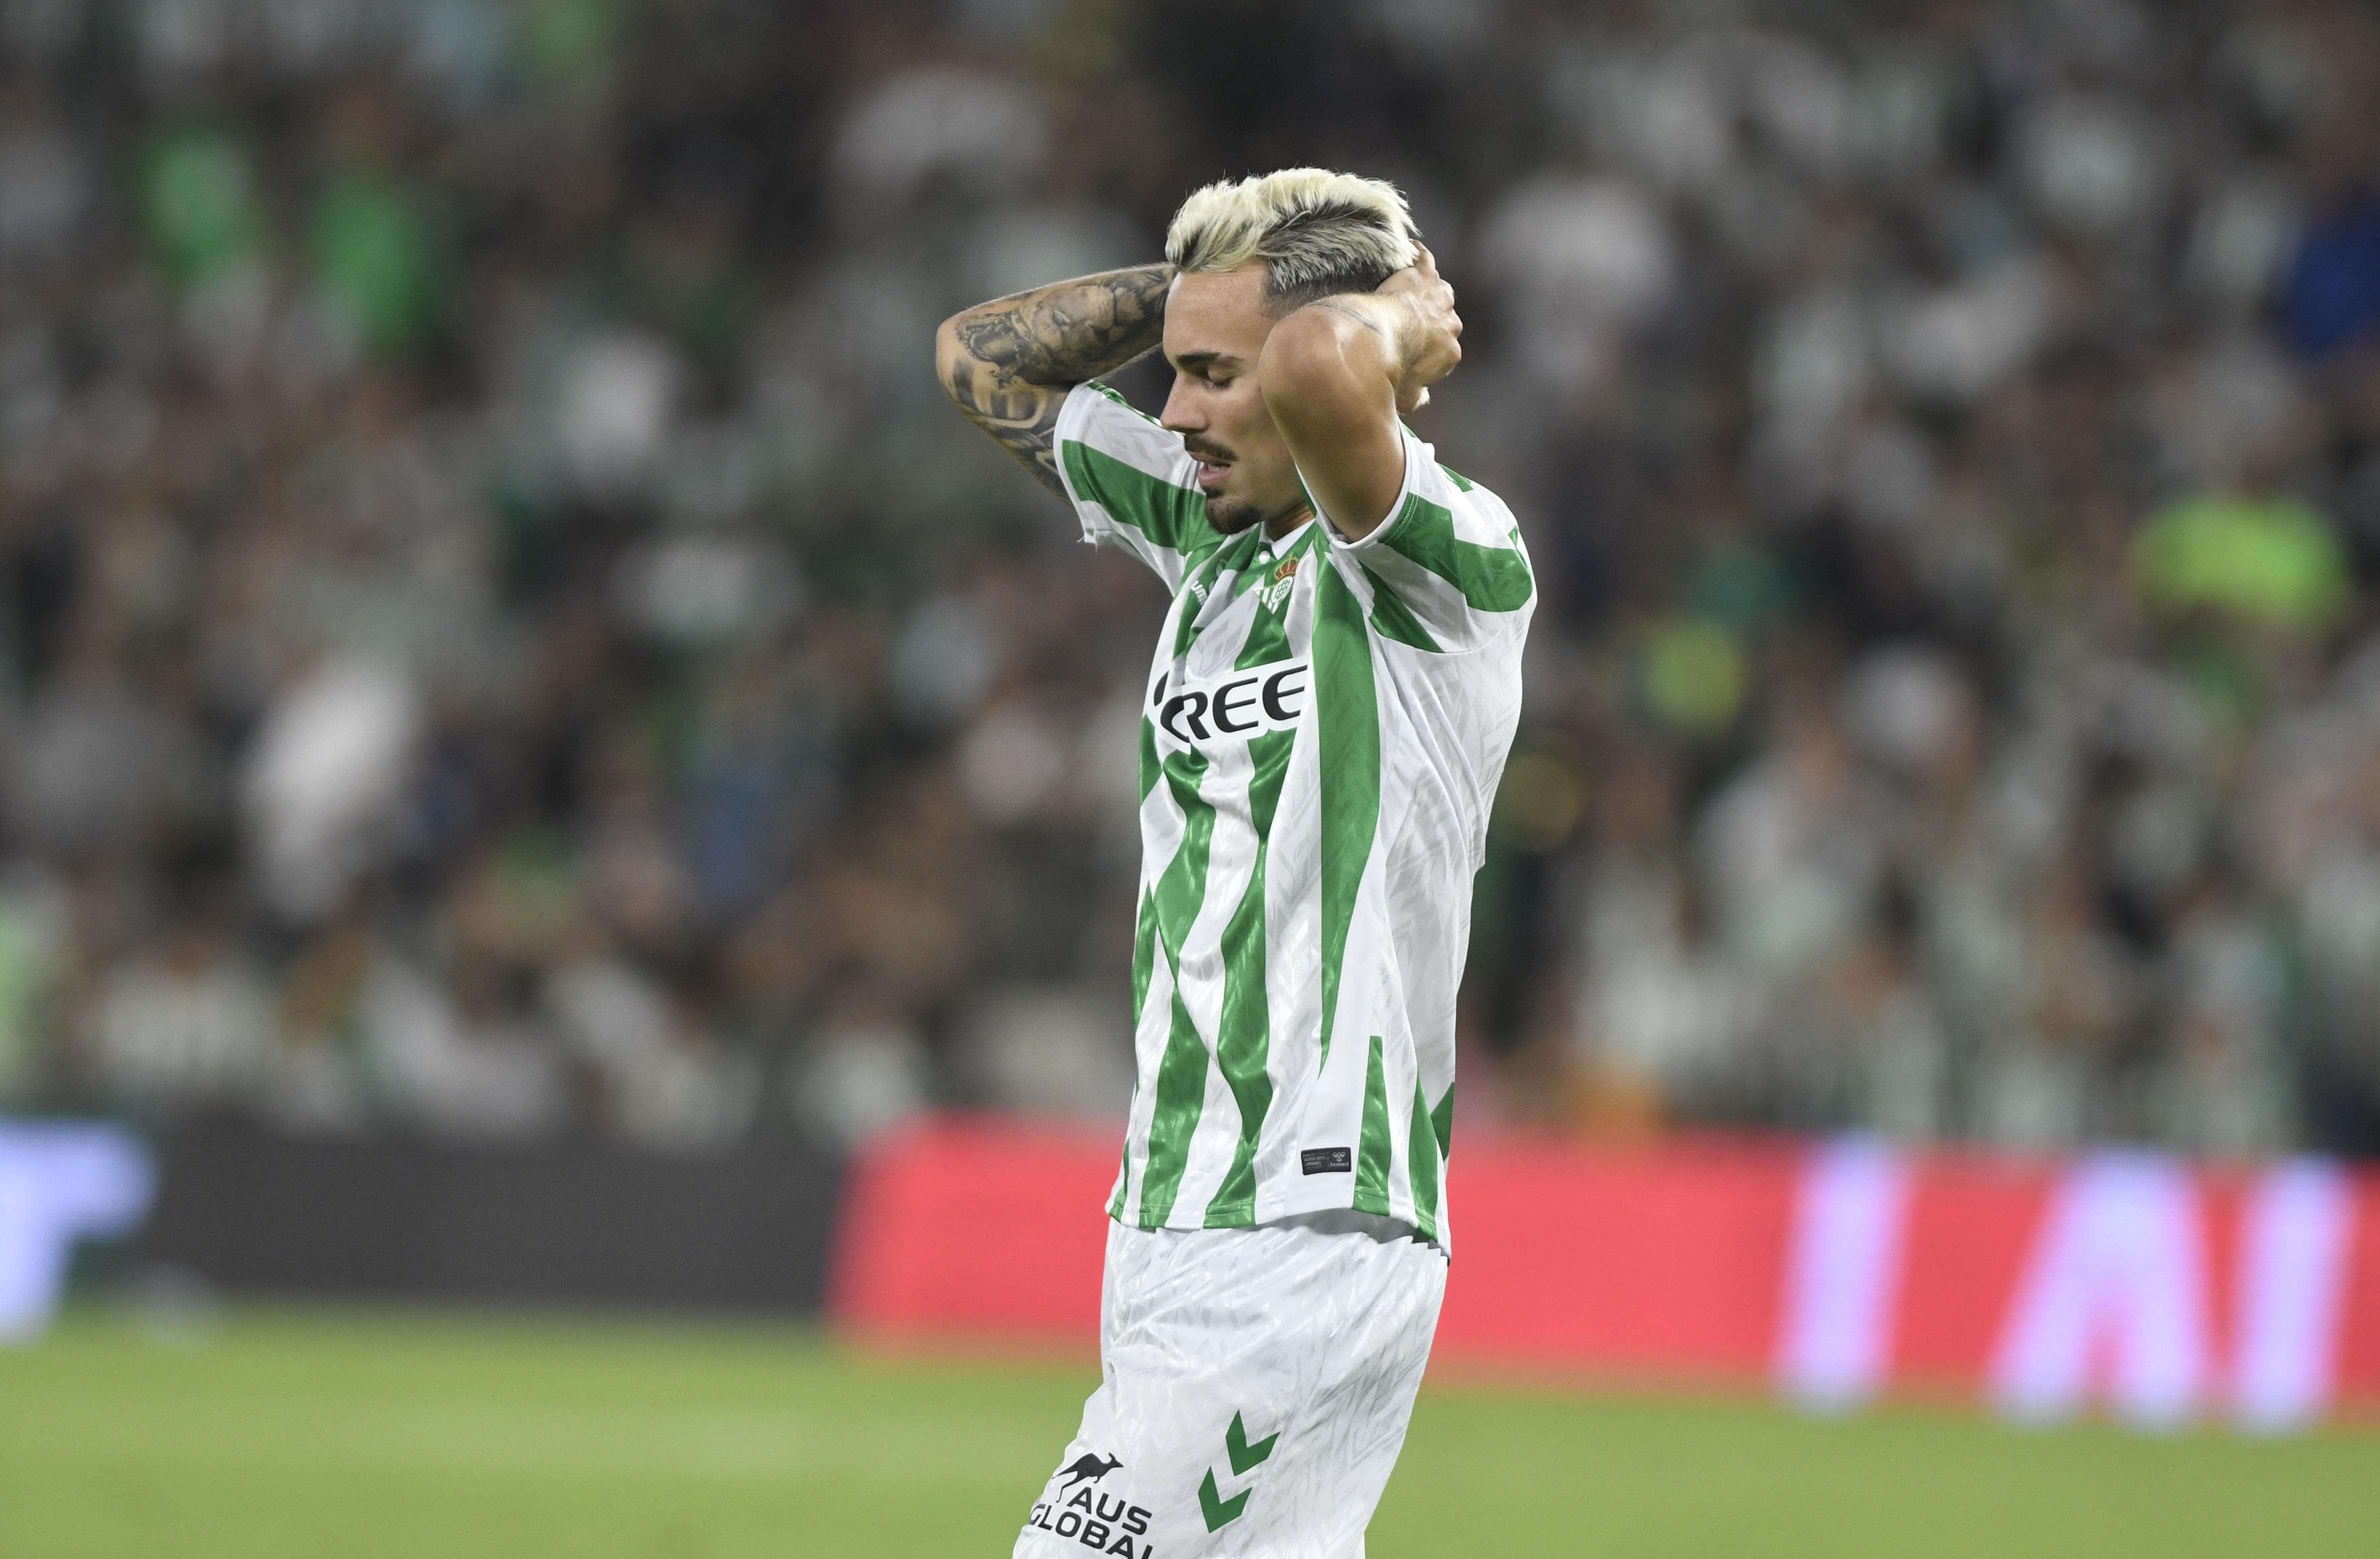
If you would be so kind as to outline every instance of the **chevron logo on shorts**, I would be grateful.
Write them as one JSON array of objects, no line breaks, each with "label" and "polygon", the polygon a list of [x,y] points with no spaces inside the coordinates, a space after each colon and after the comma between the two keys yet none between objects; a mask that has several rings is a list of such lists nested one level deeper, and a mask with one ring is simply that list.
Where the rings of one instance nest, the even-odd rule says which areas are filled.
[{"label": "chevron logo on shorts", "polygon": [[[1247,1439],[1243,1415],[1236,1412],[1224,1440],[1227,1456],[1234,1477],[1243,1477],[1269,1457],[1279,1438],[1279,1432],[1252,1445]],[[1202,1516],[1210,1533],[1241,1517],[1254,1490],[1246,1489],[1227,1500],[1221,1497],[1216,1474],[1210,1467],[1198,1491]]]}]

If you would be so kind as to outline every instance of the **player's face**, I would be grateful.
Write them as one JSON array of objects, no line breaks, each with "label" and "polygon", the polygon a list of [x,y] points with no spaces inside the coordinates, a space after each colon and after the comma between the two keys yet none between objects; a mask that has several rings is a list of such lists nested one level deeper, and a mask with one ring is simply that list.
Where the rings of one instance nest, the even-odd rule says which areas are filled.
[{"label": "player's face", "polygon": [[1265,268],[1259,260],[1231,272],[1181,274],[1172,284],[1164,321],[1163,350],[1177,374],[1160,421],[1184,438],[1185,447],[1200,463],[1197,480],[1207,495],[1208,521],[1228,535],[1257,524],[1285,519],[1304,509],[1305,499],[1289,450],[1265,405],[1257,374],[1258,357],[1275,321],[1264,309]]}]

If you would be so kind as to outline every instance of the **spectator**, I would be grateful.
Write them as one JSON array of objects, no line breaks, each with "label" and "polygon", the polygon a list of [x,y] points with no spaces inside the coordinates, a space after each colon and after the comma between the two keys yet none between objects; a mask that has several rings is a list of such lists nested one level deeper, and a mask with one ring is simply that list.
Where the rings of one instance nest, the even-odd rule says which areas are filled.
[{"label": "spectator", "polygon": [[273,1027],[269,987],[243,964],[228,929],[212,913],[190,916],[170,929],[153,953],[117,965],[103,982],[92,1011],[91,1050],[96,1080],[106,1094],[143,1116],[161,1118],[236,1105],[259,1094],[266,1076]]}]

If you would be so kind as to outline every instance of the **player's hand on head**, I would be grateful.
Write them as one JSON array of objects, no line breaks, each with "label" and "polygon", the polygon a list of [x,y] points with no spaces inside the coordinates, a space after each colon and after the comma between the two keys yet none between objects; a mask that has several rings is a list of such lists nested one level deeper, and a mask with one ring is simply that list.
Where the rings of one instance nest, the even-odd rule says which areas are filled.
[{"label": "player's hand on head", "polygon": [[1381,296],[1394,297],[1407,308],[1415,326],[1405,339],[1405,363],[1396,390],[1399,412],[1407,414],[1428,403],[1428,387],[1445,378],[1461,361],[1462,320],[1456,310],[1453,289],[1439,274],[1427,247],[1417,244],[1415,264],[1390,276],[1378,290]]}]

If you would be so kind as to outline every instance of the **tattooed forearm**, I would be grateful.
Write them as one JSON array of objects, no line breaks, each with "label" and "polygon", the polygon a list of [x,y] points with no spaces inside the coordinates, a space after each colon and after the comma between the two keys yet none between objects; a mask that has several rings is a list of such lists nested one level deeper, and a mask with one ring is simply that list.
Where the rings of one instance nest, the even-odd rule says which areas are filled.
[{"label": "tattooed forearm", "polygon": [[1173,269],[1160,264],[1099,273],[986,302],[946,320],[937,337],[937,368],[941,382],[960,409],[1053,490],[1062,492],[1055,464],[1054,427],[1066,393],[1074,385],[1122,367],[1155,347],[1161,336],[1165,299]]},{"label": "tattooed forearm", "polygon": [[1065,489],[1057,470],[1055,428],[1068,391],[1055,387],[1020,383],[1012,389],[998,389],[987,369],[965,366],[957,373],[944,371],[943,381],[960,409],[1050,490],[1063,497]]},{"label": "tattooed forearm", "polygon": [[1174,271],[1170,265],[1158,264],[1099,273],[990,301],[957,315],[952,322],[958,343],[969,357],[990,369],[1002,382],[1064,388],[1123,366],[1156,345],[1161,332],[1166,293]]}]

